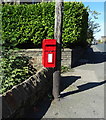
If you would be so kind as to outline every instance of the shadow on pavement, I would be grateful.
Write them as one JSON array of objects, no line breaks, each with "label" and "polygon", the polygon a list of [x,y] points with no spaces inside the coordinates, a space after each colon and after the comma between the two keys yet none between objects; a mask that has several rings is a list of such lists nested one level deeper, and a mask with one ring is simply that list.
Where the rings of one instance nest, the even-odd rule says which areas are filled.
[{"label": "shadow on pavement", "polygon": [[94,52],[92,48],[88,47],[86,51],[85,50],[85,55],[80,59],[76,65],[73,66],[75,67],[86,64],[96,64],[106,62],[106,52]]},{"label": "shadow on pavement", "polygon": [[63,91],[65,89],[77,80],[81,78],[81,76],[62,76],[61,79],[60,85],[61,83],[60,87],[60,91]]},{"label": "shadow on pavement", "polygon": [[95,82],[87,83],[76,87],[78,87],[78,90],[72,91],[65,93],[61,94],[61,98],[65,97],[69,95],[81,92],[87,90],[91,89],[98,86],[102,85],[106,83],[106,79],[105,81],[99,82]]},{"label": "shadow on pavement", "polygon": [[26,110],[25,113],[24,117],[25,119],[28,118],[34,118],[36,120],[41,120],[41,119],[45,114],[50,106],[52,101],[53,100],[48,97],[48,96],[44,96],[46,97],[41,101],[40,100],[38,104],[34,106],[34,105]]},{"label": "shadow on pavement", "polygon": [[[39,120],[45,115],[51,105],[52,99],[53,101],[51,94],[47,96],[46,95],[44,99],[41,100],[43,101],[39,101],[37,105],[31,107],[26,109],[25,113],[24,118],[33,118]],[[61,86],[60,84],[61,89],[60,87],[61,91],[62,91],[74,82],[80,78],[82,77],[78,76],[63,76],[61,79]]]}]

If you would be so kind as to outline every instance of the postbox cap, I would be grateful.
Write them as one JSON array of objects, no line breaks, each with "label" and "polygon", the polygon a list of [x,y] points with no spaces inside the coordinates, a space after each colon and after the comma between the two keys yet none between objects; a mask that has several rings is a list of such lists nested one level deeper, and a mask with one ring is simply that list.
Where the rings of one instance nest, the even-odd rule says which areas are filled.
[{"label": "postbox cap", "polygon": [[55,44],[56,46],[56,39],[43,39],[43,43],[46,44]]},{"label": "postbox cap", "polygon": [[56,39],[43,39],[43,40],[42,44],[43,42],[42,47],[43,48],[47,45],[56,45]]}]

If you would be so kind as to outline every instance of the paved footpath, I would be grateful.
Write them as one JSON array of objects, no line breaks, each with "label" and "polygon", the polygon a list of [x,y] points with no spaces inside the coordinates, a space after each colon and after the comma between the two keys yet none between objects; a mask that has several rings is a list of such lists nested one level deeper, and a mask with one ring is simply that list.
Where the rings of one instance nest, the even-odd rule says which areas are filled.
[{"label": "paved footpath", "polygon": [[[33,114],[31,117],[48,118],[104,118],[104,85],[106,82],[104,76],[104,72],[105,54],[101,52],[94,46],[93,47],[93,51],[92,49],[88,49],[84,57],[79,62],[79,66],[78,66],[74,68],[69,72],[62,74],[61,85],[61,97],[60,101],[52,101],[49,105],[49,101],[44,100],[46,101],[43,103],[41,103],[40,107],[37,108],[39,109],[38,112],[40,114]],[[47,106],[48,103],[48,108]]]}]

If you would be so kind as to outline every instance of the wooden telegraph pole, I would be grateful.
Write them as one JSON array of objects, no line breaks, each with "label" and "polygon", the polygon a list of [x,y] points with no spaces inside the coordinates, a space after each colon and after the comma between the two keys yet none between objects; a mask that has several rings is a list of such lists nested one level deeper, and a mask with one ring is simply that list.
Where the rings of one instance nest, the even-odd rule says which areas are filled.
[{"label": "wooden telegraph pole", "polygon": [[62,21],[63,15],[62,11],[63,7],[63,0],[56,0],[55,3],[55,22],[54,35],[54,39],[58,40],[57,41],[57,52],[56,67],[54,68],[53,79],[53,95],[54,99],[55,99],[59,100],[60,92],[60,80],[61,72],[60,74],[61,68],[61,50],[62,36]]}]

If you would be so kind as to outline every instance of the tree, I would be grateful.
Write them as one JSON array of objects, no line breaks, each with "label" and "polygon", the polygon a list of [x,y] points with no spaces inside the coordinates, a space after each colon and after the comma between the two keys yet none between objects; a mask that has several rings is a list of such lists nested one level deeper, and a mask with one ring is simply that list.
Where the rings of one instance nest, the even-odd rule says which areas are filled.
[{"label": "tree", "polygon": [[98,19],[98,15],[99,15],[101,14],[95,11],[91,11],[89,7],[86,8],[88,8],[88,12],[90,16],[89,16],[88,20],[88,24],[87,37],[87,41],[90,45],[91,43],[94,39],[94,34],[100,31],[101,30],[100,27],[99,23],[94,23],[96,22],[92,19],[94,18],[95,20]]}]

